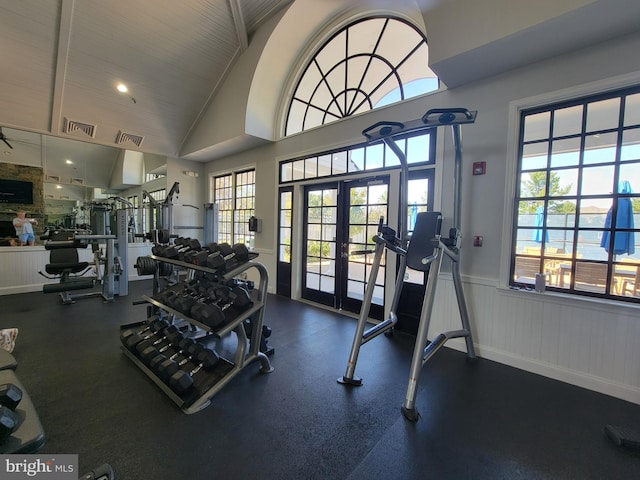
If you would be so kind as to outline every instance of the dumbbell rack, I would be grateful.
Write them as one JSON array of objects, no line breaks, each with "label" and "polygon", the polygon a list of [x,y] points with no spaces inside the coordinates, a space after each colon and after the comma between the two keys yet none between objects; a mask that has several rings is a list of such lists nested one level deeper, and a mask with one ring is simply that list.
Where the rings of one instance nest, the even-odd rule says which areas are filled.
[{"label": "dumbbell rack", "polygon": [[[221,357],[213,371],[208,373],[208,380],[203,388],[183,396],[178,395],[138,358],[123,345],[122,349],[126,356],[137,366],[168,396],[187,414],[195,413],[207,407],[211,403],[211,398],[247,366],[256,361],[260,361],[260,373],[271,373],[273,368],[266,354],[260,351],[260,343],[266,299],[268,282],[268,273],[264,265],[253,261],[246,262],[223,274],[209,268],[163,257],[151,255],[152,259],[187,269],[196,270],[219,275],[222,281],[229,281],[244,272],[252,268],[257,270],[260,278],[255,299],[252,306],[230,322],[217,329],[212,328],[148,296],[142,296],[144,300],[165,311],[180,318],[217,338],[222,338],[235,331],[237,337],[237,346],[232,360]],[[243,321],[255,314],[252,324],[251,338],[248,340]]]}]

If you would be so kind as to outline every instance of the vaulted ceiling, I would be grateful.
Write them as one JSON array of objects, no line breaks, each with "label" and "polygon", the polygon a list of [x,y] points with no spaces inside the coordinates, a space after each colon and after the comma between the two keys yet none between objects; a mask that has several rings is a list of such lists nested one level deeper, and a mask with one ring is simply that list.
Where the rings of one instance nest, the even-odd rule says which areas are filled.
[{"label": "vaulted ceiling", "polygon": [[[197,0],[193,1],[151,0],[104,1],[99,0],[0,0],[0,126],[10,133],[12,128],[169,156],[178,156],[181,146],[197,122],[228,70],[247,47],[251,37],[264,22],[291,2],[287,0]],[[127,84],[127,94],[116,91],[118,81]]]},{"label": "vaulted ceiling", "polygon": [[[279,96],[298,54],[342,13],[357,6],[373,11],[388,10],[414,12],[423,18],[429,44],[430,66],[449,88],[640,30],[640,3],[623,0],[564,0],[560,2],[531,2],[524,0],[285,0],[0,0],[0,124],[8,138],[24,145],[37,143],[38,138],[25,138],[25,131],[65,139],[79,140],[115,149],[98,151],[95,158],[116,157],[120,148],[171,157],[181,156],[203,162],[253,146],[245,142],[245,130],[234,132],[216,145],[206,143],[221,125],[206,125],[207,110],[243,53],[249,51],[253,36],[268,21],[286,10],[278,24],[279,32],[298,32],[295,36],[280,35],[280,43],[262,63],[262,75],[268,75],[268,82],[253,78],[253,82],[271,90],[252,96],[255,102],[266,104],[265,96]],[[49,152],[40,162],[47,174],[56,173],[52,162],[63,161],[68,145],[50,140],[48,146],[61,144],[60,155]],[[109,161],[97,168],[92,160],[85,169],[104,168],[106,178]],[[127,94],[116,91],[118,81],[129,87]],[[271,111],[262,116],[273,122]],[[273,140],[263,134],[261,141]],[[0,143],[0,162],[4,150]],[[272,132],[268,124],[263,130]]]}]

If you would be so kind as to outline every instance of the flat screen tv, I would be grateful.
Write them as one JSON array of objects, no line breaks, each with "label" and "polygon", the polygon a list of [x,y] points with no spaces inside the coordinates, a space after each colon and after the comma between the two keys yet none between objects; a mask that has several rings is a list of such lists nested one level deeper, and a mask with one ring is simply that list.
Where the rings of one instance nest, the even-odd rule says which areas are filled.
[{"label": "flat screen tv", "polygon": [[28,205],[33,204],[33,182],[24,181],[0,179],[0,204],[10,203],[21,204],[26,204]]}]

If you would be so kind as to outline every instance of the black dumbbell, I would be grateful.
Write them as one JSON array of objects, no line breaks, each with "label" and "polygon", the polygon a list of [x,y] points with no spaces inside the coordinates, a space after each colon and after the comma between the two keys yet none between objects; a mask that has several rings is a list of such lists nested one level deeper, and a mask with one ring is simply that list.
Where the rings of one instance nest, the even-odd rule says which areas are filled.
[{"label": "black dumbbell", "polygon": [[179,368],[176,359],[181,356],[188,359],[190,355],[189,349],[193,350],[199,348],[194,345],[200,345],[192,339],[188,338],[183,338],[178,345],[178,351],[158,364],[156,372],[163,381],[167,382],[173,373],[175,373]]},{"label": "black dumbbell", "polygon": [[172,347],[178,350],[180,344],[185,338],[181,332],[174,333],[176,334],[171,334],[168,338],[168,343],[158,349],[154,348],[155,352],[148,352],[144,354],[148,356],[148,364],[152,371],[156,372],[160,363],[161,363],[168,358],[164,353]]},{"label": "black dumbbell", "polygon": [[227,321],[227,312],[230,308],[234,312],[240,313],[252,305],[250,294],[242,287],[237,286],[232,289],[225,287],[216,288],[216,300],[211,303],[205,303],[192,312],[192,318],[193,318],[212,328],[217,328]]},{"label": "black dumbbell", "polygon": [[197,298],[193,291],[184,291],[182,294],[172,297],[171,302],[171,307],[176,310],[183,313],[188,314],[190,310],[192,305],[197,302]]},{"label": "black dumbbell", "polygon": [[135,349],[139,354],[149,347],[155,347],[165,342],[166,341],[170,341],[170,336],[180,332],[175,325],[169,325],[162,331],[163,337],[154,337],[144,340],[140,342],[135,345]]},{"label": "black dumbbell", "polygon": [[188,345],[185,350],[181,351],[179,355],[185,357],[181,360],[176,362],[176,354],[159,363],[157,372],[159,377],[165,382],[169,382],[171,376],[180,370],[180,367],[192,360],[200,352],[205,349],[202,345],[196,342],[193,342]]},{"label": "black dumbbell", "polygon": [[188,391],[194,384],[194,376],[203,369],[208,370],[213,368],[219,362],[219,357],[216,352],[210,349],[203,349],[196,354],[194,358],[198,364],[194,369],[189,372],[182,370],[177,371],[170,376],[169,383],[170,387],[178,394],[182,394]]},{"label": "black dumbbell", "polygon": [[182,282],[172,286],[161,294],[158,294],[159,301],[165,305],[180,311],[180,303],[185,295],[192,295],[195,290],[193,289],[198,286],[196,281],[190,281],[186,282]]},{"label": "black dumbbell", "polygon": [[[150,338],[157,336],[158,332],[169,326],[168,322],[164,320],[157,320],[151,325],[150,332],[146,335],[139,333],[134,330],[126,330],[121,333],[121,341],[128,350],[133,350],[136,345],[141,342]],[[144,329],[143,332],[148,330]]]},{"label": "black dumbbell", "polygon": [[15,412],[9,408],[5,406],[0,406],[0,443],[4,442],[20,425],[20,416]]},{"label": "black dumbbell", "polygon": [[177,248],[173,245],[154,245],[152,248],[152,254],[154,255],[163,257],[168,258],[172,258],[173,253],[174,255],[174,251]]},{"label": "black dumbbell", "polygon": [[179,238],[174,241],[172,248],[167,248],[164,256],[168,258],[179,259],[183,260],[186,253],[190,251],[201,251],[201,246],[200,242],[196,239],[186,238]]},{"label": "black dumbbell", "polygon": [[152,253],[157,256],[168,258],[178,258],[179,254],[179,250],[182,246],[182,242],[186,239],[180,237],[174,240],[174,244],[168,245],[154,245],[152,248]]},{"label": "black dumbbell", "polygon": [[151,330],[155,327],[154,326],[158,324],[158,322],[162,322],[162,320],[159,315],[155,314],[150,316],[146,319],[147,326],[139,331],[129,330],[122,331],[121,338],[123,334],[128,334],[125,332],[131,332],[141,334]]},{"label": "black dumbbell", "polygon": [[155,244],[154,244],[151,249],[153,255],[158,256],[164,256],[163,254],[164,250],[166,247],[165,245]]},{"label": "black dumbbell", "polygon": [[140,333],[134,329],[125,330],[121,334],[121,340],[127,349],[132,350],[139,343],[150,338],[153,338],[157,336],[159,332],[166,328],[170,325],[168,321],[164,320],[159,320],[153,323],[152,328],[148,329],[144,329],[144,333]]},{"label": "black dumbbell", "polygon": [[236,285],[236,286],[227,290],[222,290],[216,291],[219,301],[217,302],[223,312],[229,308],[233,307],[234,310],[239,313],[245,310],[253,304],[249,292],[243,287]]},{"label": "black dumbbell", "polygon": [[198,241],[197,248],[193,248],[183,254],[182,259],[185,263],[193,263],[191,264],[206,266],[207,259],[208,255],[217,251],[208,247],[213,244],[209,244],[203,248]]},{"label": "black dumbbell", "polygon": [[146,364],[151,365],[151,361],[158,355],[163,356],[164,352],[173,346],[177,345],[184,338],[182,332],[176,329],[176,331],[169,333],[165,339],[157,341],[152,344],[148,344],[142,348],[137,347],[141,360]]},{"label": "black dumbbell", "polygon": [[231,304],[233,308],[240,312],[244,310],[253,305],[250,294],[245,288],[240,286],[237,286],[232,289],[230,296],[234,298]]},{"label": "black dumbbell", "polygon": [[217,245],[216,250],[207,257],[207,267],[216,270],[224,270],[226,267],[228,261],[235,257],[236,253],[233,248],[227,243],[222,243]]},{"label": "black dumbbell", "polygon": [[201,296],[197,303],[191,306],[190,315],[192,319],[201,320],[200,311],[208,305],[221,303],[220,302],[222,298],[227,298],[231,288],[225,285],[220,285],[219,283],[210,282],[210,283],[201,285]]},{"label": "black dumbbell", "polygon": [[218,305],[211,303],[206,303],[197,306],[196,310],[192,314],[192,318],[211,328],[217,328],[223,325],[226,321],[226,317],[224,313]]},{"label": "black dumbbell", "polygon": [[135,349],[130,349],[139,356],[146,350],[145,355],[149,355],[150,353],[147,349],[150,347],[154,348],[160,345],[169,340],[170,336],[174,335],[176,333],[180,333],[177,327],[173,325],[170,325],[161,332],[157,332],[157,335],[139,342],[135,345]]},{"label": "black dumbbell", "polygon": [[162,290],[154,294],[152,298],[162,303],[166,304],[167,298],[178,293],[184,289],[184,285],[181,283],[173,285]]},{"label": "black dumbbell", "polygon": [[4,406],[14,411],[20,402],[22,398],[22,391],[17,385],[10,383],[0,385],[0,405]]},{"label": "black dumbbell", "polygon": [[228,298],[231,292],[231,288],[225,285],[209,289],[209,299],[208,299],[193,306],[190,313],[192,318],[212,328],[215,328],[223,324],[226,318],[221,307]]}]

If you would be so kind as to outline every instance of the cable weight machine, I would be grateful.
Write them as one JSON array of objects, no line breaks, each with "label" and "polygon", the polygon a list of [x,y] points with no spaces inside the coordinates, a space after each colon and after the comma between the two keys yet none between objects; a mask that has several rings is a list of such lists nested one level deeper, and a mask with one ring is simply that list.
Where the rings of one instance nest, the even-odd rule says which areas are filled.
[{"label": "cable weight machine", "polygon": [[[360,347],[382,333],[389,333],[397,322],[397,310],[407,266],[418,271],[428,272],[427,280],[405,398],[401,411],[409,421],[418,421],[419,415],[414,405],[420,373],[423,366],[448,340],[455,338],[465,338],[468,361],[473,362],[476,358],[469,318],[460,272],[461,222],[462,139],[461,125],[475,122],[477,112],[471,112],[464,108],[430,109],[419,119],[404,123],[398,122],[379,122],[364,130],[363,134],[369,142],[383,141],[399,159],[402,171],[402,179],[400,187],[400,217],[397,233],[381,221],[377,233],[373,238],[375,245],[374,251],[352,252],[353,254],[374,253],[372,264],[345,374],[338,382],[346,385],[361,386],[363,381],[354,375]],[[418,213],[413,233],[409,238],[406,224],[408,204],[408,166],[406,156],[393,138],[399,134],[435,128],[441,126],[451,126],[455,153],[454,162],[454,200],[453,225],[446,238],[440,234],[442,215],[438,212]],[[462,325],[462,329],[440,333],[430,342],[427,338],[438,279],[444,254],[452,260],[452,276]],[[389,318],[366,330],[376,278],[385,248],[399,256],[399,266]]]}]

